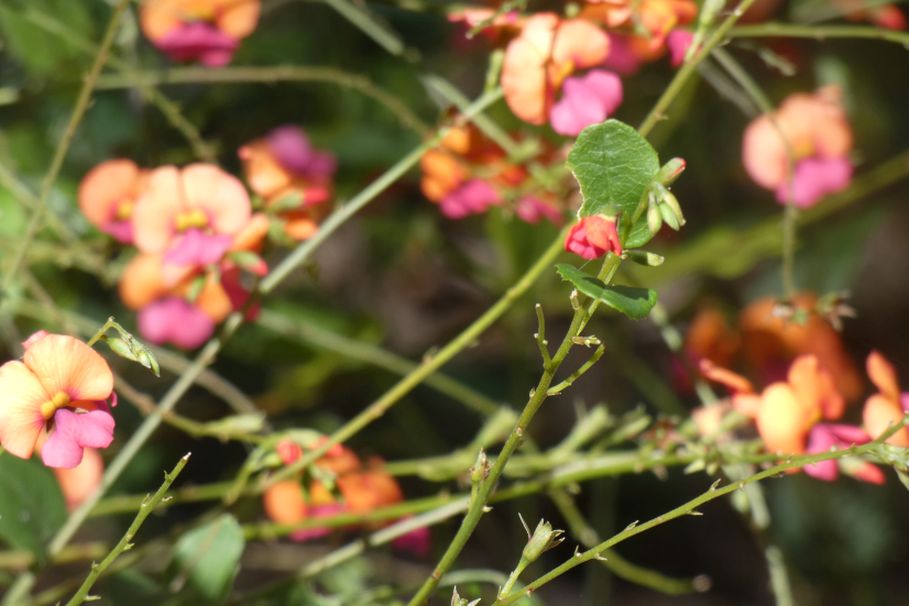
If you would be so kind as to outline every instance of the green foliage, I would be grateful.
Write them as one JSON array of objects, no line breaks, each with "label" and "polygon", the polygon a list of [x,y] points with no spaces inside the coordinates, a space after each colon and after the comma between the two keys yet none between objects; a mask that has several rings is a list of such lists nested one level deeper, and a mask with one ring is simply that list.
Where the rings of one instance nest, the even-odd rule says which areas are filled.
[{"label": "green foliage", "polygon": [[245,545],[243,532],[235,518],[227,513],[212,521],[185,534],[176,544],[172,569],[172,581],[171,586],[184,588],[186,599],[181,603],[200,602],[207,604],[217,603],[223,600],[228,593],[236,573]]},{"label": "green foliage", "polygon": [[66,517],[66,508],[62,494],[53,473],[37,459],[24,460],[5,453],[0,458],[0,537],[13,548],[29,550],[39,558],[43,556],[45,545]]},{"label": "green foliage", "polygon": [[571,265],[565,264],[559,264],[556,269],[562,278],[572,284],[579,292],[599,301],[633,319],[641,319],[646,317],[657,302],[657,295],[654,290],[634,287],[608,285]]},{"label": "green foliage", "polygon": [[59,72],[62,66],[73,64],[73,57],[82,57],[71,45],[34,24],[29,17],[42,13],[51,14],[64,23],[73,32],[88,39],[95,37],[93,19],[87,3],[64,0],[28,0],[28,3],[4,2],[0,7],[0,29],[11,53],[20,61],[27,70],[40,77],[47,77]]},{"label": "green foliage", "polygon": [[[598,214],[619,215],[623,220],[621,227],[623,231],[629,229],[628,224],[634,217],[635,213],[660,169],[658,155],[649,142],[632,127],[617,120],[611,119],[602,123],[588,127],[579,135],[568,156],[568,166],[578,182],[583,200],[579,213],[581,217]],[[625,245],[629,247],[643,245],[652,237],[645,221],[640,216],[626,233]]]}]

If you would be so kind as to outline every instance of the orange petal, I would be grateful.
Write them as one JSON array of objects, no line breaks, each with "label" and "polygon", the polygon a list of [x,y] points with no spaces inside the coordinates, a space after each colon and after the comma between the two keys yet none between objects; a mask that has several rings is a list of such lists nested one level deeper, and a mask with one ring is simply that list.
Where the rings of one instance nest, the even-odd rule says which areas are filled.
[{"label": "orange petal", "polygon": [[255,30],[260,15],[260,0],[219,0],[216,21],[217,27],[227,35],[238,40],[246,37]]},{"label": "orange petal", "polygon": [[844,399],[835,388],[832,378],[826,370],[820,367],[817,357],[810,355],[804,355],[796,359],[790,367],[788,374],[788,381],[797,398],[805,410],[807,421],[812,424],[822,417],[829,419],[835,419],[841,416],[845,407]]},{"label": "orange petal", "polygon": [[238,154],[243,162],[246,179],[251,189],[260,196],[268,198],[289,185],[292,179],[291,175],[280,165],[275,157],[270,151],[267,144],[264,140],[257,140],[240,148]]},{"label": "orange petal", "polygon": [[756,421],[758,431],[768,451],[776,453],[795,454],[803,453],[805,449],[805,440],[809,427],[805,423],[804,410],[796,396],[788,385],[784,383],[775,383],[766,388],[762,395],[761,405]]},{"label": "orange petal", "polygon": [[758,184],[767,189],[775,190],[785,182],[788,171],[788,157],[785,143],[776,127],[768,116],[762,115],[751,122],[745,130],[742,147],[742,155],[744,166],[750,177]]},{"label": "orange petal", "polygon": [[163,262],[161,254],[146,254],[140,253],[131,259],[122,273],[119,284],[119,292],[122,302],[129,308],[135,310],[142,308],[165,294],[168,290],[162,270]]},{"label": "orange petal", "polygon": [[868,375],[872,382],[885,397],[895,402],[899,401],[900,397],[900,388],[897,376],[894,367],[883,355],[876,351],[872,351],[868,356],[866,363],[866,367]]},{"label": "orange petal", "polygon": [[175,232],[175,219],[177,214],[186,207],[179,169],[174,166],[164,166],[152,171],[149,176],[146,190],[136,203],[133,215],[134,241],[139,250],[146,253],[165,252]]},{"label": "orange petal", "polygon": [[213,274],[209,274],[205,279],[205,283],[197,298],[194,303],[200,309],[216,323],[223,321],[229,315],[233,309],[232,303],[228,295],[217,276]]},{"label": "orange petal", "polygon": [[211,225],[216,233],[234,235],[249,223],[251,213],[251,204],[248,194],[240,181],[212,164],[197,163],[185,167],[182,172],[182,182],[188,206],[202,209],[208,214]]},{"label": "orange petal", "polygon": [[363,473],[353,474],[338,478],[338,486],[350,511],[357,513],[364,513],[381,507],[395,504],[403,500],[403,494],[396,480],[388,474],[380,471],[372,471]]},{"label": "orange petal", "polygon": [[306,504],[302,488],[296,480],[286,480],[270,486],[263,494],[263,505],[266,515],[275,522],[283,524],[293,524],[306,519]]},{"label": "orange petal", "polygon": [[24,354],[23,362],[34,374],[43,386],[46,393],[52,396],[60,392],[68,394],[72,400],[99,401],[106,400],[113,392],[113,376],[110,368],[102,356],[80,340],[66,335],[49,334],[29,347]]},{"label": "orange petal", "polygon": [[141,6],[140,15],[140,26],[146,37],[153,41],[160,39],[181,23],[181,12],[179,8],[180,0],[145,0]]},{"label": "orange petal", "polygon": [[78,192],[78,200],[81,211],[94,226],[101,227],[107,224],[111,219],[115,211],[115,207],[120,201],[134,197],[136,193],[135,189],[139,180],[140,170],[136,164],[130,160],[122,159],[116,159],[103,162],[92,169],[81,181]]},{"label": "orange petal", "polygon": [[[51,398],[42,384],[26,365],[18,361],[11,361],[0,366],[0,393],[3,397],[0,401],[0,443],[9,453],[21,458],[30,458],[40,434],[45,424],[45,420],[40,409],[42,404]],[[41,341],[51,337],[49,335]]]},{"label": "orange petal", "polygon": [[69,509],[74,509],[86,499],[101,484],[104,468],[103,459],[97,450],[87,447],[83,452],[82,461],[75,468],[54,468],[54,472]]},{"label": "orange petal", "polygon": [[753,392],[753,386],[746,378],[730,370],[718,366],[708,359],[702,359],[699,363],[699,367],[703,376],[709,380],[716,382],[725,386],[734,392],[745,393],[749,393]]},{"label": "orange petal", "polygon": [[[863,422],[865,431],[873,438],[877,437],[894,424],[900,422],[903,418],[904,414],[898,403],[882,395],[873,395],[867,399],[863,411]],[[903,427],[887,440],[887,443],[903,447],[909,447],[909,428]]]},{"label": "orange petal", "polygon": [[539,13],[529,18],[520,36],[511,41],[506,49],[502,68],[501,83],[506,102],[516,116],[532,124],[542,124],[546,122],[554,91],[547,79],[546,66],[550,59],[555,32],[560,20],[554,13]]},{"label": "orange petal", "polygon": [[263,242],[268,233],[269,225],[269,218],[263,213],[255,213],[245,227],[235,237],[231,250],[236,251],[256,251],[260,250]]},{"label": "orange petal", "polygon": [[599,27],[584,19],[570,19],[560,23],[556,31],[552,52],[552,60],[557,64],[559,71],[563,71],[562,65],[570,66],[570,71],[592,67],[600,64],[607,58],[609,47],[609,38]]}]

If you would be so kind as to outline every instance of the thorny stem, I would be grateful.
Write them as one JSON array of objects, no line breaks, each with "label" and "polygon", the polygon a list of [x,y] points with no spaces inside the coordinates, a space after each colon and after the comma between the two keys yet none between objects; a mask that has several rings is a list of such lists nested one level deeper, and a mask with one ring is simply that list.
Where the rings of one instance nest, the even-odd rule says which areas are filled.
[{"label": "thorny stem", "polygon": [[673,509],[642,524],[632,523],[626,529],[586,551],[579,553],[555,568],[528,584],[522,589],[494,602],[493,606],[505,606],[530,595],[542,586],[581,564],[601,557],[605,551],[626,540],[672,520],[688,515],[700,515],[697,508],[718,498],[725,496],[750,484],[780,475],[787,471],[817,462],[851,456],[859,456],[877,449],[887,438],[905,425],[905,418],[876,439],[866,444],[837,451],[794,457],[780,464],[720,487],[715,483],[704,493]]},{"label": "thorny stem", "polygon": [[[489,497],[503,472],[509,459],[522,441],[526,429],[548,396],[549,387],[556,373],[574,345],[572,338],[578,335],[583,329],[596,307],[596,300],[587,307],[580,306],[575,312],[570,325],[561,343],[549,364],[545,366],[539,380],[513,429],[485,479],[477,487],[469,508],[458,531],[432,573],[409,602],[409,606],[418,606],[428,601],[443,575],[451,568],[482,517]],[[597,277],[608,284],[621,262],[620,257],[610,254],[605,261]]]},{"label": "thorny stem", "polygon": [[65,606],[77,606],[85,601],[97,599],[89,596],[89,592],[94,584],[98,579],[123,552],[133,547],[132,541],[145,520],[165,497],[169,488],[184,468],[190,457],[190,453],[186,453],[178,462],[170,473],[165,473],[164,481],[156,492],[143,501],[136,516],[124,535],[120,540],[101,562],[92,564],[90,572],[83,583],[72,597]]}]

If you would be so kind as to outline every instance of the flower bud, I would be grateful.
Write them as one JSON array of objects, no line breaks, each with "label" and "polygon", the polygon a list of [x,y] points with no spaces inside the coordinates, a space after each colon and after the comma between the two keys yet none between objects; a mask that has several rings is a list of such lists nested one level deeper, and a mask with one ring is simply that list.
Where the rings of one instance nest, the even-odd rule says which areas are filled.
[{"label": "flower bud", "polygon": [[559,545],[564,539],[563,535],[565,531],[552,528],[552,525],[544,520],[540,520],[532,535],[530,535],[529,539],[522,553],[522,559],[529,563],[535,561],[546,551]]},{"label": "flower bud", "polygon": [[647,216],[647,221],[648,229],[652,235],[656,235],[660,230],[663,221],[657,204],[652,204],[648,207]]},{"label": "flower bud", "polygon": [[677,219],[679,225],[685,225],[686,221],[682,212],[682,210],[676,197],[667,188],[663,192],[662,203],[671,208]]},{"label": "flower bud", "polygon": [[680,224],[677,217],[670,207],[664,204],[658,204],[657,206],[659,214],[665,223],[672,229],[677,232],[680,228]]},{"label": "flower bud", "polygon": [[686,163],[684,159],[676,157],[669,160],[662,166],[657,176],[657,180],[665,186],[670,185],[679,177],[686,167]]},{"label": "flower bud", "polygon": [[663,256],[653,253],[641,250],[630,250],[625,252],[629,259],[638,264],[653,267],[661,266],[665,260]]}]

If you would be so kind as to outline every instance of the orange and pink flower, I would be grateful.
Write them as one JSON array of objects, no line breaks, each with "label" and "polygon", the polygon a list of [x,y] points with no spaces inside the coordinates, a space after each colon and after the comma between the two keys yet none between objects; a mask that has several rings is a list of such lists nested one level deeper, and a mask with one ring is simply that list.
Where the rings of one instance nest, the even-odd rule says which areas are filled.
[{"label": "orange and pink flower", "polygon": [[208,67],[220,67],[230,62],[241,40],[251,34],[256,27],[260,11],[260,0],[144,0],[140,14],[140,24],[143,31],[152,43],[174,61],[197,61]]},{"label": "orange and pink flower", "polygon": [[84,448],[106,448],[112,441],[115,422],[107,406],[116,406],[116,396],[113,390],[113,375],[105,360],[86,344],[72,337],[42,332],[34,334],[24,345],[25,351],[22,360],[8,361],[0,367],[0,393],[4,394],[0,407],[0,443],[10,454],[23,458],[31,457],[39,439],[47,435],[41,450],[42,459],[48,467],[73,468],[81,462]]},{"label": "orange and pink flower", "polygon": [[800,208],[812,207],[827,195],[842,190],[851,182],[852,164],[848,156],[853,144],[852,131],[841,102],[841,93],[837,87],[826,87],[813,94],[800,93],[789,96],[773,114],[759,116],[747,126],[743,141],[743,159],[746,170],[755,182],[767,189],[774,191],[780,204],[790,202]]}]

